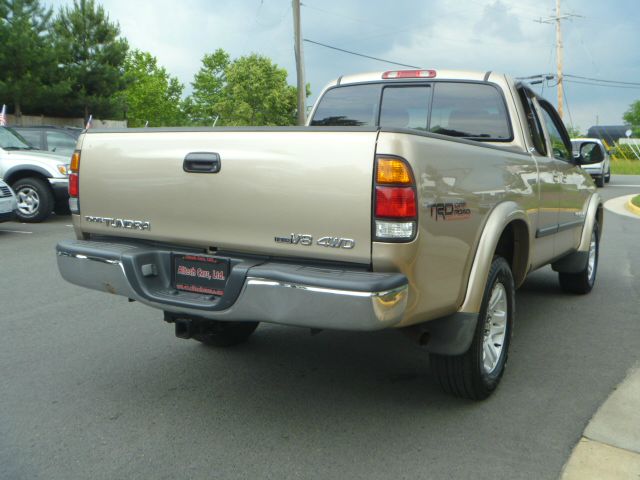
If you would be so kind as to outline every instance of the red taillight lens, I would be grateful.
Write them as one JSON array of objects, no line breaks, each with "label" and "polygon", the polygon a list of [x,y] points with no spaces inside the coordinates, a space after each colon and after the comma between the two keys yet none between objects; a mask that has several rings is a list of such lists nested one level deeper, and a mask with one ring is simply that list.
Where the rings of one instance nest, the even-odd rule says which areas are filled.
[{"label": "red taillight lens", "polygon": [[416,217],[416,208],[415,193],[413,187],[390,187],[376,186],[376,193],[375,216],[387,218],[412,218]]},{"label": "red taillight lens", "polygon": [[79,177],[77,173],[70,173],[69,176],[69,189],[68,187],[70,197],[77,198],[79,194]]}]

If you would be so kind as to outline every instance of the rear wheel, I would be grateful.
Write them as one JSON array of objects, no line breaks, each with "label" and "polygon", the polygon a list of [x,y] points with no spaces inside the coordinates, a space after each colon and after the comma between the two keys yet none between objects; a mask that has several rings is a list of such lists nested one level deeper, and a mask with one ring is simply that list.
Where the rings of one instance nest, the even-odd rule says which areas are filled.
[{"label": "rear wheel", "polygon": [[457,396],[477,400],[485,399],[496,389],[502,377],[506,365],[515,311],[515,289],[512,273],[507,261],[501,257],[495,257],[492,262],[472,343],[467,351],[460,355],[450,356],[435,354],[430,355],[431,367],[435,377],[444,391]]},{"label": "rear wheel", "polygon": [[575,273],[559,273],[559,280],[562,290],[569,293],[582,294],[590,293],[595,283],[599,256],[599,226],[597,222],[594,225],[591,236],[587,265],[581,272]]},{"label": "rear wheel", "polygon": [[49,185],[42,179],[33,177],[29,177],[18,180],[11,185],[15,192],[17,200],[18,208],[16,213],[19,220],[23,222],[35,223],[44,221],[51,213],[53,209],[55,199],[52,191]]},{"label": "rear wheel", "polygon": [[198,333],[193,334],[192,338],[204,344],[219,347],[227,347],[239,344],[245,342],[258,326],[259,322],[237,322],[215,321],[212,320],[202,324],[199,329]]}]

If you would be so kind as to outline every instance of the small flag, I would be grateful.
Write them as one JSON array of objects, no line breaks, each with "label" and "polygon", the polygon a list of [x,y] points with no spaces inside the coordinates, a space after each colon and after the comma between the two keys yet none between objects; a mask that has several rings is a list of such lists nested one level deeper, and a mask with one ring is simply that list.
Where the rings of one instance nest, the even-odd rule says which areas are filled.
[{"label": "small flag", "polygon": [[4,103],[0,112],[0,126],[6,126],[7,123],[6,118],[6,106]]},{"label": "small flag", "polygon": [[88,120],[86,124],[85,129],[88,129],[92,127],[92,114],[90,114]]}]

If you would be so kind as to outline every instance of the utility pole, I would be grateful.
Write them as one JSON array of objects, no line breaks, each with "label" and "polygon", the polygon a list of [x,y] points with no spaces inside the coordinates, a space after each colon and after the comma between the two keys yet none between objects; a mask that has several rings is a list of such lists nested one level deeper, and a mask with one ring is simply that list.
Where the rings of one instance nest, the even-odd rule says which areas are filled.
[{"label": "utility pole", "polygon": [[563,75],[562,71],[563,63],[563,51],[560,16],[560,0],[556,0],[556,58],[558,81],[557,92],[558,112],[562,120],[563,114],[563,97],[564,93],[563,86]]},{"label": "utility pole", "polygon": [[296,62],[297,84],[297,91],[298,95],[297,104],[297,119],[298,125],[304,125],[306,121],[306,109],[305,105],[306,95],[306,88],[304,76],[304,64],[302,44],[302,38],[300,14],[300,0],[292,0],[293,17],[294,25],[295,56]]},{"label": "utility pole", "polygon": [[580,15],[570,14],[561,15],[561,0],[556,0],[556,7],[555,16],[549,17],[545,19],[540,18],[537,22],[540,23],[556,23],[556,50],[557,82],[557,98],[558,112],[561,118],[563,117],[563,100],[564,96],[563,77],[563,48],[561,28],[561,20],[571,19],[575,17],[580,17]]}]

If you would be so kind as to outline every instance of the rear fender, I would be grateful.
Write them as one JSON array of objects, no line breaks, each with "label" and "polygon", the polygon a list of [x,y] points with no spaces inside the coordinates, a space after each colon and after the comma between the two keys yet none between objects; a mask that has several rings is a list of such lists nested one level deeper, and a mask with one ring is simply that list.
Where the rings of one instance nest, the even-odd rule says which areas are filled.
[{"label": "rear fender", "polygon": [[[505,228],[513,221],[520,220],[529,224],[526,214],[515,202],[508,201],[497,205],[490,214],[484,226],[475,254],[463,303],[457,312],[466,313],[479,313],[483,295],[489,271],[498,242]],[[530,263],[528,257],[524,263],[525,267]]]}]

